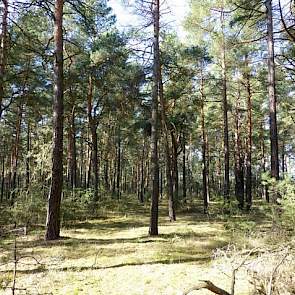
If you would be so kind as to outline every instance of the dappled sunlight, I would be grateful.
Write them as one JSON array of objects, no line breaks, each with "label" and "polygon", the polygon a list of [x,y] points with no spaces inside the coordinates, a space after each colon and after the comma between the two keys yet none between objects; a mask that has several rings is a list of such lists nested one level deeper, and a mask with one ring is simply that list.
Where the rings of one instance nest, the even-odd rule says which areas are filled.
[{"label": "dappled sunlight", "polygon": [[[35,257],[41,264],[36,264],[28,258],[25,263],[18,266],[18,274],[17,285],[30,289],[33,295],[36,290],[42,292],[50,290],[54,294],[146,294],[177,294],[196,280],[212,278],[216,281],[220,280],[225,287],[229,283],[229,279],[212,265],[213,251],[218,248],[223,248],[234,239],[233,230],[236,226],[235,218],[245,222],[245,216],[232,216],[230,224],[226,219],[218,218],[214,222],[213,215],[209,220],[198,212],[187,214],[178,214],[177,221],[172,223],[167,220],[165,204],[161,204],[160,217],[159,236],[153,237],[148,236],[149,209],[145,208],[139,213],[125,214],[112,210],[104,217],[69,223],[62,229],[62,239],[55,241],[44,241],[43,231],[35,232],[27,236],[18,238],[17,244],[19,255]],[[7,239],[2,242],[6,250],[1,253],[1,258],[4,262],[6,257],[11,257],[13,240]],[[1,274],[5,274],[12,270],[13,264],[8,264],[0,269]],[[133,202],[134,213],[140,205]],[[198,294],[207,294],[205,290]],[[258,243],[257,239],[253,238],[253,242]],[[242,239],[240,234],[241,241],[247,242]]]}]

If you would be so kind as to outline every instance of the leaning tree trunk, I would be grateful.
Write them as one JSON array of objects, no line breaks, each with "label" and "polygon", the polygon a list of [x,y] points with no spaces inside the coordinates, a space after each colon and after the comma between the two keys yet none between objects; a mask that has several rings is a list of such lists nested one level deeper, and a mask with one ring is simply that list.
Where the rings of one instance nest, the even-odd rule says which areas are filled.
[{"label": "leaning tree trunk", "polygon": [[267,15],[267,35],[268,57],[268,88],[269,102],[270,124],[270,132],[271,154],[271,176],[277,180],[279,180],[279,161],[278,142],[277,119],[277,109],[276,94],[275,73],[274,50],[273,27],[272,2],[272,0],[266,0],[265,5],[266,3]]},{"label": "leaning tree trunk", "polygon": [[63,183],[63,107],[63,34],[62,30],[63,24],[63,8],[64,0],[56,0],[55,2],[54,23],[55,60],[54,75],[54,90],[53,113],[53,131],[52,172],[51,186],[48,201],[48,205],[45,240],[54,240],[60,238],[60,214],[61,198]]},{"label": "leaning tree trunk", "polygon": [[153,78],[153,84],[152,107],[151,146],[151,159],[152,181],[153,179],[152,188],[151,215],[150,220],[149,235],[158,235],[158,214],[159,192],[159,169],[158,146],[158,106],[159,86],[160,52],[159,48],[160,14],[160,5],[159,0],[153,0],[153,13],[154,35],[153,45],[154,53]]}]

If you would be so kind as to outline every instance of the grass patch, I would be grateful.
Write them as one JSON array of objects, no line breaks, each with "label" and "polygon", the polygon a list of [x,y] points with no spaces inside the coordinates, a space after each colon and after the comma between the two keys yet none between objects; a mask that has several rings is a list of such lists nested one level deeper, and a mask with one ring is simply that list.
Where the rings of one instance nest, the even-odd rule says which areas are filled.
[{"label": "grass patch", "polygon": [[[269,220],[267,216],[263,215],[258,203],[252,213],[248,214],[239,213],[225,216],[221,215],[220,203],[212,203],[210,216],[202,214],[202,204],[192,204],[188,211],[186,208],[179,209],[176,223],[169,223],[167,216],[166,200],[162,200],[160,208],[159,237],[148,237],[149,211],[149,206],[138,204],[136,200],[129,197],[122,201],[109,200],[99,205],[94,219],[84,212],[81,222],[77,215],[74,220],[67,219],[63,224],[61,240],[47,242],[43,240],[44,228],[36,228],[27,236],[18,238],[17,244],[19,256],[35,257],[41,264],[36,264],[29,258],[23,260],[18,267],[17,288],[26,288],[29,294],[47,293],[58,294],[108,294],[112,295],[125,294],[133,295],[144,294],[178,294],[199,279],[210,279],[221,284],[225,288],[229,287],[230,281],[223,273],[218,271],[212,264],[212,254],[215,249],[224,247],[230,243],[236,243],[242,245],[257,242],[257,238],[249,239],[250,234],[255,231],[260,232],[269,229]],[[12,258],[13,237],[6,237],[0,244],[3,250],[0,254],[0,264],[6,263]],[[11,277],[12,269],[12,263],[0,266],[0,277],[4,278],[1,286],[6,286]],[[243,285],[239,294],[248,294],[247,284]],[[0,290],[0,294],[11,294],[10,290]],[[265,242],[266,237],[258,237],[261,243]]]}]

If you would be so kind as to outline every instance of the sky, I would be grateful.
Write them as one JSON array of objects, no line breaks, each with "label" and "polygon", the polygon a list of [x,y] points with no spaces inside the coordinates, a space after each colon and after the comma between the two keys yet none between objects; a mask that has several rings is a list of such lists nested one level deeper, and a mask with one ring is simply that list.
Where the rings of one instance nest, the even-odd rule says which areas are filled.
[{"label": "sky", "polygon": [[[163,16],[165,22],[169,23],[175,30],[178,34],[180,38],[185,38],[185,33],[182,27],[182,23],[188,11],[188,0],[165,0],[165,7],[169,7],[170,13]],[[132,13],[132,9],[128,8],[122,4],[123,0],[109,0],[109,4],[113,9],[117,17],[119,27],[123,28],[129,26],[138,22],[137,16]]]}]

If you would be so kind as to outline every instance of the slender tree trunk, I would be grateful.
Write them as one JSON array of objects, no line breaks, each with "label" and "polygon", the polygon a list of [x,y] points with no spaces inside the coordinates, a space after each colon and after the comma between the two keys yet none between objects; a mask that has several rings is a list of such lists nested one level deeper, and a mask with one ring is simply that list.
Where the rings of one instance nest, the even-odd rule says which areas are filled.
[{"label": "slender tree trunk", "polygon": [[230,201],[229,191],[230,193],[229,171],[229,137],[228,132],[229,134],[228,127],[228,113],[227,90],[227,73],[226,58],[225,33],[224,15],[224,11],[221,12],[222,34],[222,52],[221,56],[222,70],[222,94],[223,106],[224,136],[223,140],[224,146],[224,199],[225,203]]},{"label": "slender tree trunk", "polygon": [[[247,99],[247,132],[246,157],[246,209],[249,211],[252,205],[252,97],[250,79],[250,74],[251,73],[247,72],[245,76],[246,81]],[[246,62],[248,62],[247,60],[246,58]]]},{"label": "slender tree trunk", "polygon": [[18,112],[17,116],[15,133],[16,135],[12,152],[11,161],[11,182],[10,180],[12,193],[11,196],[11,200],[12,204],[14,202],[15,194],[15,190],[17,186],[17,174],[19,158],[20,140],[21,132],[22,114],[23,112],[21,104],[19,107],[18,105]]},{"label": "slender tree trunk", "polygon": [[285,155],[285,143],[283,140],[282,145],[281,155],[282,169],[282,174],[284,177],[285,172],[287,172],[286,166]]},{"label": "slender tree trunk", "polygon": [[182,141],[183,147],[182,146],[183,152],[183,172],[182,170],[183,174],[183,199],[186,204],[187,195],[187,191],[186,178],[186,139],[184,133],[183,135]]},{"label": "slender tree trunk", "polygon": [[0,40],[1,44],[0,61],[0,119],[2,118],[3,110],[4,90],[4,80],[5,70],[7,62],[8,41],[8,0],[2,0],[3,6],[2,17],[1,32],[1,36]]},{"label": "slender tree trunk", "polygon": [[206,214],[208,213],[209,199],[208,178],[208,171],[207,150],[207,138],[205,126],[205,121],[204,104],[205,98],[204,91],[204,87],[203,74],[201,74],[201,85],[200,89],[201,95],[201,117],[202,137],[202,157],[203,167],[202,171],[203,189],[203,199],[204,213]]},{"label": "slender tree trunk", "polygon": [[3,154],[2,160],[2,164],[1,179],[1,191],[0,200],[1,204],[3,202],[4,194],[5,177],[5,157]]},{"label": "slender tree trunk", "polygon": [[98,160],[98,151],[97,124],[95,116],[96,115],[92,115],[93,105],[92,107],[93,93],[93,83],[91,75],[90,74],[89,79],[88,88],[89,86],[88,93],[87,105],[88,113],[88,121],[91,134],[91,141],[92,145],[91,154],[91,165],[93,170],[94,178],[94,202],[98,201],[98,191],[99,181]]},{"label": "slender tree trunk", "polygon": [[[261,122],[260,131],[261,129],[260,137],[261,141],[260,146],[261,144],[261,149],[262,159],[261,157],[262,165],[262,170],[265,175],[266,171],[266,164],[265,147],[265,140],[264,131],[263,122]],[[263,195],[266,201],[269,202],[269,193],[267,185],[263,185]]]},{"label": "slender tree trunk", "polygon": [[72,106],[72,110],[69,119],[68,143],[68,167],[69,173],[68,171],[69,177],[69,183],[72,189],[74,189],[77,185],[77,167],[76,146],[76,138],[75,117],[75,106]]},{"label": "slender tree trunk", "polygon": [[109,161],[108,154],[106,155],[105,164],[104,174],[105,186],[106,190],[108,191],[110,190],[109,179]]},{"label": "slender tree trunk", "polygon": [[236,198],[238,202],[238,207],[243,210],[244,204],[244,157],[242,154],[242,148],[241,131],[241,127],[240,94],[240,90],[239,88],[236,104],[236,122],[235,143],[235,192]]},{"label": "slender tree trunk", "polygon": [[[119,134],[118,141],[118,147],[117,152],[118,150],[117,161],[117,177],[116,186],[117,196],[119,200],[121,196],[121,138]],[[120,134],[120,131],[119,132]]]},{"label": "slender tree trunk", "polygon": [[173,182],[172,171],[173,169],[171,161],[171,151],[169,141],[169,132],[167,124],[166,111],[166,104],[164,96],[164,92],[163,88],[162,77],[161,69],[160,68],[159,75],[159,92],[161,108],[161,120],[164,136],[165,157],[166,163],[166,174],[167,182],[168,204],[168,215],[171,222],[176,221],[176,217],[174,199]]},{"label": "slender tree trunk", "polygon": [[141,203],[144,203],[144,177],[145,179],[144,172],[144,167],[145,151],[146,147],[145,138],[143,138],[143,144],[142,153],[141,162],[141,166],[140,173],[141,171],[140,182],[140,197],[139,199]]},{"label": "slender tree trunk", "polygon": [[271,154],[271,176],[277,180],[279,180],[279,161],[278,142],[277,119],[277,109],[276,94],[275,73],[274,50],[273,27],[272,2],[272,0],[266,0],[265,5],[266,3],[267,17],[267,35],[268,57],[268,89],[269,101],[270,123],[270,132]]},{"label": "slender tree trunk", "polygon": [[179,192],[179,183],[178,164],[178,140],[176,139],[175,132],[173,131],[171,131],[172,147],[172,170],[174,189],[174,199],[177,200],[178,200]]},{"label": "slender tree trunk", "polygon": [[53,161],[52,168],[52,173],[51,186],[48,201],[48,205],[45,240],[54,240],[60,238],[60,213],[61,199],[63,184],[63,34],[62,30],[63,26],[63,0],[55,0],[54,25],[55,56],[54,81],[53,122],[53,146],[52,157]]},{"label": "slender tree trunk", "polygon": [[153,180],[152,187],[151,216],[150,221],[149,233],[151,236],[158,235],[158,213],[159,191],[159,169],[158,146],[158,108],[159,86],[160,52],[159,48],[160,14],[160,4],[159,0],[153,0],[153,13],[154,35],[153,46],[154,54],[153,77],[153,83],[152,108],[152,117],[151,140],[151,158],[152,182]]},{"label": "slender tree trunk", "polygon": [[28,118],[27,123],[27,147],[26,164],[26,188],[29,188],[30,184],[30,159],[31,141],[31,133],[30,122]]}]

